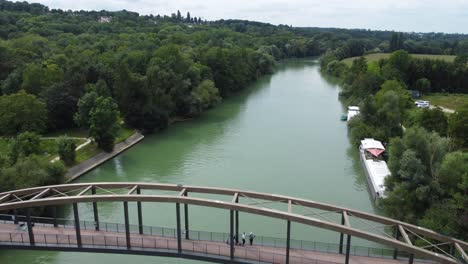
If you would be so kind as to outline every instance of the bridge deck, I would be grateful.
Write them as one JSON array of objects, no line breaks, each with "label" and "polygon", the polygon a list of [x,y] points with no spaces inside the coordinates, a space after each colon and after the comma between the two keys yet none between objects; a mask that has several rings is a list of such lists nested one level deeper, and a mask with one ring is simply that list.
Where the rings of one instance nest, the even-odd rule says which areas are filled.
[{"label": "bridge deck", "polygon": [[[76,230],[71,228],[40,226],[33,227],[35,242],[37,246],[54,248],[61,247],[77,247]],[[240,259],[257,262],[278,263],[285,263],[285,249],[275,247],[255,245],[251,246],[247,242],[245,246],[235,245],[235,257]],[[127,250],[126,238],[125,233],[120,233],[108,231],[81,230],[82,248],[118,248],[122,250]],[[177,252],[178,246],[175,238],[152,235],[141,235],[137,233],[131,233],[131,250],[143,250],[147,251],[156,250],[164,250]],[[230,247],[227,243],[212,241],[184,240],[182,242],[182,251],[188,253],[202,254],[211,256],[230,257]],[[345,255],[296,249],[290,249],[290,263],[315,263],[319,264],[336,263],[344,263],[345,259]],[[29,245],[29,238],[27,230],[18,228],[18,225],[5,223],[0,225],[0,244],[7,245]],[[350,256],[350,263],[357,264],[363,264],[378,263],[389,264],[406,263],[408,261],[356,256]]]}]

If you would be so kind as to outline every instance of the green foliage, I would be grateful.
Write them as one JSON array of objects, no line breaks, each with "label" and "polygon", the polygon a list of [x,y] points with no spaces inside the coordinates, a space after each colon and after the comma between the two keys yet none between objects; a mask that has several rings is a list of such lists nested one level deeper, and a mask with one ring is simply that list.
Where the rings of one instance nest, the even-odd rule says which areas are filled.
[{"label": "green foliage", "polygon": [[110,97],[98,97],[95,102],[94,106],[91,110],[89,114],[89,125],[90,123],[89,132],[90,136],[94,138],[100,148],[108,152],[112,151],[116,137],[120,127],[119,122],[119,113],[117,105]]},{"label": "green foliage", "polygon": [[78,100],[77,96],[73,94],[70,87],[67,83],[61,82],[51,84],[41,92],[40,97],[45,101],[47,109],[48,117],[48,130],[54,130],[71,128],[75,126],[73,118],[74,113],[77,111],[77,104]]},{"label": "green foliage", "polygon": [[7,136],[13,136],[21,132],[30,131],[40,133],[44,131],[46,127],[47,114],[46,105],[33,95],[28,94],[21,90],[19,93],[2,96],[0,98],[0,135]]},{"label": "green foliage", "polygon": [[90,125],[90,121],[89,119],[91,110],[94,108],[98,95],[95,91],[91,91],[87,93],[79,100],[78,105],[78,111],[75,115],[74,119],[75,121],[80,127],[84,128],[88,128]]},{"label": "green foliage", "polygon": [[403,33],[399,32],[401,33],[394,32],[396,33],[393,33],[391,38],[389,50],[393,52],[394,51],[403,49],[404,45],[403,46],[404,41],[404,37]]},{"label": "green foliage", "polygon": [[75,161],[76,157],[75,148],[76,150],[76,145],[74,140],[66,136],[62,136],[58,141],[58,153],[60,158],[65,164],[69,166],[73,164]]},{"label": "green foliage", "polygon": [[431,85],[430,81],[426,78],[420,78],[422,79],[418,79],[414,85],[414,89],[418,91],[422,94],[426,94],[430,92],[431,90]]},{"label": "green foliage", "polygon": [[201,113],[205,109],[211,108],[212,107],[221,101],[221,97],[219,95],[219,91],[215,86],[213,81],[209,80],[203,80],[198,86],[194,88],[191,94],[192,98],[192,108],[191,112],[193,115],[197,115]]},{"label": "green foliage", "polygon": [[392,174],[386,180],[386,192],[388,199],[383,200],[384,209],[390,216],[399,218],[406,221],[415,222],[423,215],[428,208],[443,197],[443,192],[438,177],[443,162],[449,146],[449,141],[445,138],[441,137],[435,133],[430,133],[423,129],[418,127],[407,129],[402,138],[394,138],[390,141],[389,148],[389,157],[388,164]]},{"label": "green foliage", "polygon": [[427,210],[420,222],[423,225],[436,230],[441,230],[448,235],[459,237],[462,239],[467,239],[468,224],[465,222],[468,215],[468,153],[460,152],[454,152],[446,155],[438,172],[438,179],[441,186],[444,186],[443,198]]},{"label": "green foliage", "polygon": [[168,113],[155,106],[148,106],[141,108],[135,108],[134,112],[127,116],[126,123],[146,133],[150,133],[156,130],[164,129],[168,127],[169,123],[169,118]]},{"label": "green foliage", "polygon": [[446,115],[441,109],[437,107],[438,108],[428,109],[423,109],[419,119],[418,121],[419,125],[429,131],[433,131],[438,133],[438,134],[442,136],[447,136],[448,119]]},{"label": "green foliage", "polygon": [[189,103],[188,96],[190,92],[200,81],[200,74],[199,67],[186,55],[181,52],[180,47],[172,45],[162,47],[156,51],[151,61],[147,71],[148,82],[149,88],[152,92],[155,104],[164,109],[170,114],[186,114],[190,108]]},{"label": "green foliage", "polygon": [[32,155],[36,155],[41,153],[40,141],[40,137],[36,133],[30,132],[24,132],[20,134],[15,138],[10,140],[9,149],[9,153],[10,163],[13,164],[20,158],[25,157]]},{"label": "green foliage", "polygon": [[454,143],[454,147],[458,149],[468,149],[468,105],[465,106],[450,116],[448,124],[448,135],[453,139]]},{"label": "green foliage", "polygon": [[40,186],[57,184],[62,182],[65,169],[61,162],[50,163],[50,161],[37,156],[33,155],[26,157],[20,158],[14,165],[0,169],[0,190],[1,192],[18,189]]}]

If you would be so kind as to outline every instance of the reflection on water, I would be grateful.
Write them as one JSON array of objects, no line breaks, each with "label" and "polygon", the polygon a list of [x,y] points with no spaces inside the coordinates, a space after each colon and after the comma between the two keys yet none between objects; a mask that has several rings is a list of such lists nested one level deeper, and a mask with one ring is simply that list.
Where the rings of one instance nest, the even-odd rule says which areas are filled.
[{"label": "reflection on water", "polygon": [[[338,86],[322,77],[316,60],[290,60],[278,65],[276,73],[262,78],[244,91],[234,96],[195,120],[176,124],[165,131],[148,137],[141,143],[78,180],[84,182],[120,181],[176,183],[234,188],[289,195],[353,208],[370,212],[374,211],[357,158],[357,150],[348,143],[346,123],[339,120],[344,108],[338,100]],[[44,253],[30,252],[21,255],[14,250],[0,254],[1,263],[10,263],[13,256],[29,262],[39,261],[42,256],[49,256],[42,263],[78,264],[84,261],[118,264],[122,263],[147,263],[151,260],[146,257],[118,257],[101,254],[97,255],[69,253]],[[228,211],[191,206],[189,210],[191,229],[198,230],[228,232]],[[258,235],[281,237],[287,235],[284,221],[240,213],[240,231],[254,232]],[[175,227],[175,205],[143,203],[144,225]],[[334,233],[297,224],[292,224],[292,238],[337,243],[340,236]],[[122,204],[99,203],[100,220],[123,223]],[[81,204],[80,215],[83,220],[92,220],[91,204]],[[136,223],[136,206],[130,202],[130,223]],[[192,263],[192,261],[158,258],[156,262],[181,263]],[[70,216],[70,208],[64,208],[63,215]]]}]

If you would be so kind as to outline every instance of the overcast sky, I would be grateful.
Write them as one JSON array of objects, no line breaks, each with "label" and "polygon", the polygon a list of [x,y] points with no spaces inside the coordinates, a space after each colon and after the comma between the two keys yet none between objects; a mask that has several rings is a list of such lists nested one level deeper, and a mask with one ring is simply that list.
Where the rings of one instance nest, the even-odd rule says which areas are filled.
[{"label": "overcast sky", "polygon": [[143,14],[165,14],[169,15],[179,10],[185,15],[188,10],[192,16],[200,16],[208,20],[227,19],[245,19],[278,24],[286,24],[296,26],[334,27],[347,28],[357,28],[404,31],[429,32],[468,33],[468,0],[331,0],[196,0],[34,0],[28,0],[34,2],[39,2],[52,8],[79,10],[108,10],[113,11],[125,9]]}]

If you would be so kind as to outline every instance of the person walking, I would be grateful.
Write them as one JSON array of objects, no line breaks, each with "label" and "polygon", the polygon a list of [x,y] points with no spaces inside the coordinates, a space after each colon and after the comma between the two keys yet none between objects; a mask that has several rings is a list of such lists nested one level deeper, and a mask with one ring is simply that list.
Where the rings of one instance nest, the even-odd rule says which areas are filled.
[{"label": "person walking", "polygon": [[243,232],[242,237],[242,244],[244,247],[246,240],[246,236],[245,232]]},{"label": "person walking", "polygon": [[255,234],[252,232],[250,232],[249,237],[250,245],[252,246],[253,245],[253,241],[255,237]]}]

